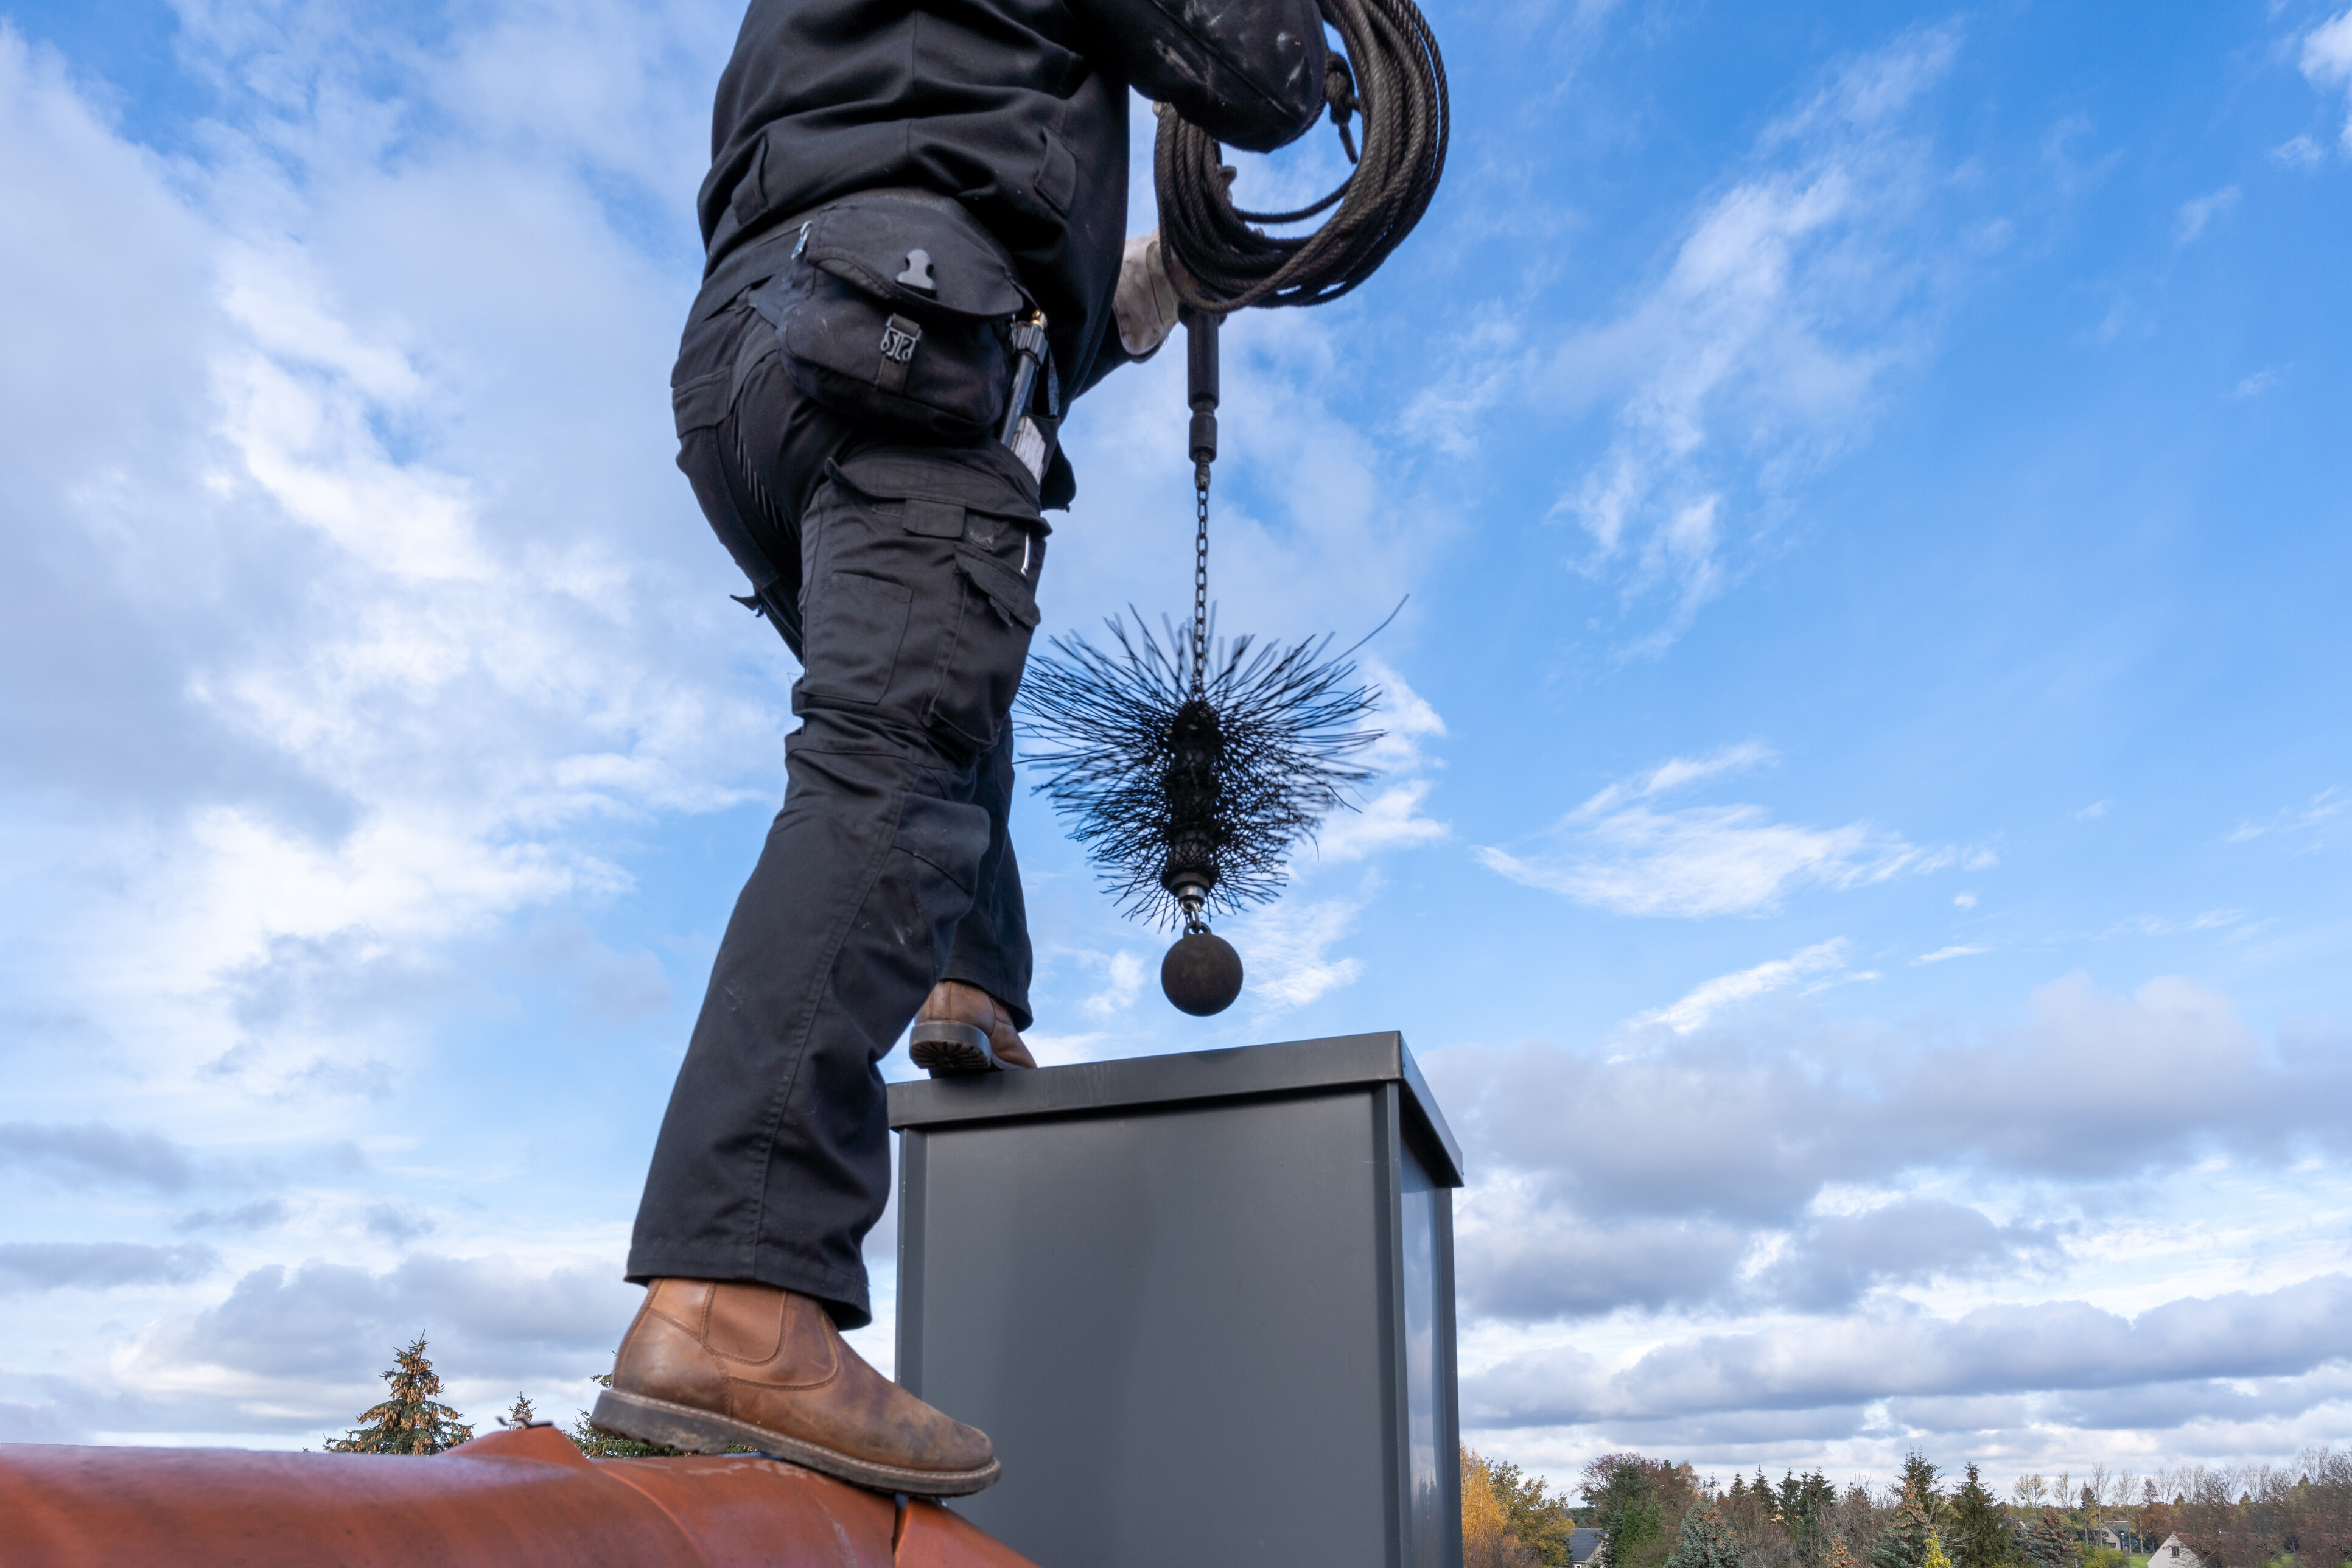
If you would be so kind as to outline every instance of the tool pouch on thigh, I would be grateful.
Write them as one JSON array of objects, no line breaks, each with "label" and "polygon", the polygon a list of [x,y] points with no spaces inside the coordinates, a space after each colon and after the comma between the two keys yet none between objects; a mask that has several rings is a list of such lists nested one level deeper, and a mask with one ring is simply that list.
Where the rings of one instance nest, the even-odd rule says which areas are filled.
[{"label": "tool pouch on thigh", "polygon": [[790,266],[751,293],[751,303],[777,331],[786,374],[799,391],[823,405],[880,430],[931,441],[966,443],[994,433],[1003,419],[1013,377],[1007,334],[1013,317],[1030,302],[1000,246],[957,202],[923,192],[887,190],[864,193],[833,204],[803,221]]}]

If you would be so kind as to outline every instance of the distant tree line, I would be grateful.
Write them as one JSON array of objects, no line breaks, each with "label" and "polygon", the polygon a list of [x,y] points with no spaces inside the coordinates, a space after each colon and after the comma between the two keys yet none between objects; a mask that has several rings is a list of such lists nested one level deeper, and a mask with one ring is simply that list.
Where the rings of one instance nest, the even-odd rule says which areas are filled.
[{"label": "distant tree line", "polygon": [[2338,1568],[2352,1557],[2352,1453],[2322,1447],[2307,1450],[2291,1464],[2221,1468],[2192,1467],[2172,1476],[2168,1524],[2210,1568],[2261,1568],[2290,1557],[2299,1568]]},{"label": "distant tree line", "polygon": [[[1858,1480],[1841,1489],[1816,1469],[1807,1475],[1700,1481],[1692,1466],[1617,1452],[1591,1460],[1580,1475],[1580,1510],[1515,1465],[1464,1449],[1460,1453],[1465,1568],[1571,1568],[1571,1533],[1580,1527],[1603,1531],[1599,1568],[2171,1568],[2145,1557],[2176,1532],[2206,1568],[2346,1568],[2352,1560],[2352,1452],[2314,1447],[2287,1466],[2189,1467],[2144,1478],[2095,1465],[2088,1476],[2021,1477],[2006,1502],[1995,1498],[1969,1463],[1962,1484],[1946,1490],[1937,1467],[1915,1453],[1883,1493]],[[339,1453],[430,1456],[471,1439],[474,1430],[446,1404],[423,1334],[394,1352],[384,1399],[361,1414],[358,1426],[324,1447]],[[591,1458],[641,1458],[678,1452],[593,1430],[583,1410],[566,1436]],[[541,1425],[527,1397],[520,1396],[499,1423],[512,1429]]]},{"label": "distant tree line", "polygon": [[1817,1469],[1804,1476],[1700,1480],[1692,1467],[1624,1452],[1597,1458],[1580,1475],[1578,1507],[1511,1465],[1465,1449],[1462,1457],[1465,1568],[1568,1568],[1570,1533],[1579,1527],[1604,1531],[1596,1568],[2168,1568],[2146,1557],[2176,1533],[2205,1568],[2346,1568],[2352,1556],[2352,1454],[2315,1447],[2288,1466],[2191,1467],[2146,1477],[2095,1465],[2088,1476],[2021,1477],[2005,1500],[1986,1486],[1971,1463],[1958,1486],[1946,1485],[1939,1468],[1915,1453],[1883,1490],[1856,1480],[1840,1489]]}]

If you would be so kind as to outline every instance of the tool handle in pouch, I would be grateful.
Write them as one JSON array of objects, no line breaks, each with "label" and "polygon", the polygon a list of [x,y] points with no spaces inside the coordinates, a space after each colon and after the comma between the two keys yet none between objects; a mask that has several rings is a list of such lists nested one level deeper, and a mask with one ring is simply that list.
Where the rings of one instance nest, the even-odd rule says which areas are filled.
[{"label": "tool handle in pouch", "polygon": [[1015,321],[1008,336],[1014,359],[1014,370],[1009,400],[999,438],[1035,476],[1041,478],[1047,452],[1045,436],[1029,415],[1038,369],[1047,352],[1045,317],[1034,308]]}]

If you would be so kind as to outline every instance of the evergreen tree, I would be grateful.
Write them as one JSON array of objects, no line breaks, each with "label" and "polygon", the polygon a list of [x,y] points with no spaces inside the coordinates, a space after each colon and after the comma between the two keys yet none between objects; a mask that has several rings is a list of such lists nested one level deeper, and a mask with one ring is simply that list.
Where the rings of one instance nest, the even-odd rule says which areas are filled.
[{"label": "evergreen tree", "polygon": [[1924,1568],[1933,1537],[1920,1493],[1906,1485],[1902,1500],[1870,1550],[1872,1568]]},{"label": "evergreen tree", "polygon": [[1818,1468],[1804,1478],[1799,1479],[1791,1472],[1786,1473],[1779,1489],[1776,1516],[1788,1533],[1800,1562],[1807,1568],[1823,1568],[1822,1556],[1838,1500],[1836,1490]]},{"label": "evergreen tree", "polygon": [[1917,1497],[1930,1526],[1940,1526],[1946,1500],[1935,1484],[1940,1469],[1916,1452],[1906,1456],[1902,1471],[1901,1489],[1906,1494]]},{"label": "evergreen tree", "polygon": [[1966,1481],[1950,1500],[1947,1513],[1954,1568],[2003,1568],[2013,1561],[2014,1552],[2011,1532],[1996,1500],[1981,1483],[1976,1464],[1966,1467]]},{"label": "evergreen tree", "polygon": [[395,1350],[395,1366],[381,1374],[390,1386],[388,1398],[362,1414],[360,1426],[341,1438],[326,1441],[329,1451],[352,1453],[432,1455],[471,1439],[472,1428],[458,1420],[459,1412],[437,1400],[442,1382],[425,1355],[426,1342],[422,1334],[409,1347]]},{"label": "evergreen tree", "polygon": [[1641,1550],[1660,1536],[1662,1521],[1656,1479],[1651,1463],[1635,1454],[1611,1454],[1589,1462],[1583,1473],[1582,1500],[1594,1510],[1593,1524],[1603,1531],[1602,1568],[1633,1568],[1647,1555]]},{"label": "evergreen tree", "polygon": [[1685,1514],[1675,1548],[1665,1561],[1664,1568],[1744,1568],[1747,1552],[1715,1502],[1710,1500],[1692,1508]]},{"label": "evergreen tree", "polygon": [[2053,1507],[2043,1507],[2026,1531],[2022,1544],[2022,1553],[2032,1568],[2076,1568],[2081,1561],[2081,1546],[2060,1510]]},{"label": "evergreen tree", "polygon": [[1921,1568],[1953,1568],[1953,1564],[1943,1550],[1939,1535],[1931,1531],[1928,1540],[1928,1550]]},{"label": "evergreen tree", "polygon": [[534,1409],[526,1394],[520,1394],[509,1412],[498,1418],[501,1426],[512,1430],[526,1429],[539,1421]]},{"label": "evergreen tree", "polygon": [[1822,1568],[1857,1568],[1853,1556],[1843,1537],[1832,1535],[1830,1539]]}]

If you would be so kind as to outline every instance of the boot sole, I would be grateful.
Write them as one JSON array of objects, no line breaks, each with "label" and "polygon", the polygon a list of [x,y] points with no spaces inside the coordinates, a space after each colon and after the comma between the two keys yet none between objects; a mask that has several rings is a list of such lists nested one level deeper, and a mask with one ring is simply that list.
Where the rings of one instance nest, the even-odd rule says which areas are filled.
[{"label": "boot sole", "polygon": [[878,1492],[942,1497],[964,1496],[985,1489],[999,1479],[1002,1463],[992,1458],[986,1466],[965,1471],[926,1471],[858,1459],[792,1436],[682,1405],[615,1391],[600,1393],[590,1424],[595,1428],[633,1439],[704,1454],[722,1454],[731,1446],[741,1446]]},{"label": "boot sole", "polygon": [[909,1032],[909,1055],[913,1064],[936,1077],[961,1076],[1004,1070],[1004,1064],[993,1054],[987,1033],[974,1026],[948,1022],[919,1022]]}]

